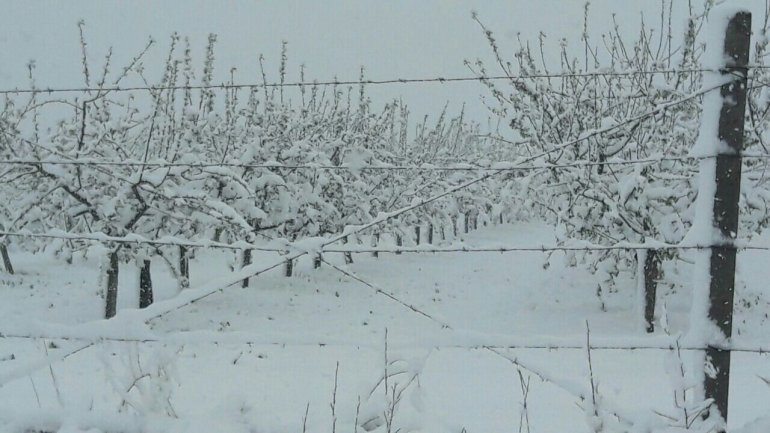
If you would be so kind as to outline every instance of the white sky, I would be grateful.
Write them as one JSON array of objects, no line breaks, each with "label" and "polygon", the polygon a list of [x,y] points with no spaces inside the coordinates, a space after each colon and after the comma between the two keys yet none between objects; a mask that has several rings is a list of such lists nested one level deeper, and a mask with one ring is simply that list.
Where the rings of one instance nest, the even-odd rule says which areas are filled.
[{"label": "white sky", "polygon": [[[35,0],[20,1],[4,0],[0,23],[0,88],[26,87],[26,62],[36,59],[38,87],[50,87],[83,85],[77,24],[80,18],[85,20],[92,69],[98,68],[108,47],[114,47],[116,70],[138,53],[151,34],[159,43],[145,63],[149,76],[159,76],[170,33],[176,31],[191,38],[198,66],[203,62],[201,52],[209,32],[218,34],[216,66],[219,81],[224,81],[231,66],[238,67],[236,82],[259,82],[257,64],[259,54],[264,53],[273,80],[277,74],[281,40],[289,42],[289,80],[297,80],[299,63],[306,63],[309,77],[325,81],[336,76],[342,79],[357,79],[360,66],[366,66],[367,78],[378,79],[469,75],[463,64],[464,59],[489,59],[490,51],[483,34],[470,17],[471,10],[477,10],[482,21],[495,32],[505,54],[511,54],[518,31],[526,39],[535,40],[540,29],[547,34],[551,49],[555,51],[560,38],[566,37],[572,47],[580,47],[583,0],[484,0],[470,1],[448,0],[284,0],[280,1],[188,0],[149,1],[81,0],[77,1]],[[427,113],[436,114],[448,100],[456,110],[466,100],[472,113],[478,120],[487,116],[478,96],[486,93],[479,83],[464,84],[396,85],[368,89],[376,101],[403,96],[415,114]],[[614,11],[628,36],[638,33],[640,13],[644,12],[649,23],[659,23],[660,2],[655,0],[591,0],[591,33],[597,36],[610,29],[610,16]],[[675,27],[683,29],[687,0],[674,0]],[[756,22],[763,14],[764,0],[737,0],[753,9]]]}]

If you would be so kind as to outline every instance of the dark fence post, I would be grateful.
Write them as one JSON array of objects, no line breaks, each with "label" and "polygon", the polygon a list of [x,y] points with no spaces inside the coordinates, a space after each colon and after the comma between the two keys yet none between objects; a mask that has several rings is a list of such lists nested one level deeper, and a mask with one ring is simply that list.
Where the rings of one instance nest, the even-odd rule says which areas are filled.
[{"label": "dark fence post", "polygon": [[140,270],[139,287],[139,308],[145,308],[152,304],[154,299],[151,275],[151,260],[143,260],[142,266]]},{"label": "dark fence post", "polygon": [[[734,241],[737,235],[739,219],[739,205],[744,126],[747,86],[747,67],[749,59],[751,22],[751,13],[739,12],[729,20],[724,41],[724,56],[726,63],[721,72],[721,76],[734,78],[720,87],[720,92],[723,101],[720,114],[717,139],[725,145],[718,147],[716,159],[716,190],[713,201],[713,224],[720,233],[723,241],[711,246],[708,318],[719,328],[726,338],[730,338],[732,334],[736,252]],[[731,354],[729,350],[709,346],[706,351],[706,373],[704,377],[705,397],[714,401],[709,411],[709,418],[721,415],[726,422],[728,415],[728,402],[730,375]],[[715,407],[720,414],[714,413]]]},{"label": "dark fence post", "polygon": [[7,247],[4,243],[0,243],[0,255],[2,255],[3,264],[6,271],[7,272],[12,275],[14,274],[14,270],[8,253]]}]

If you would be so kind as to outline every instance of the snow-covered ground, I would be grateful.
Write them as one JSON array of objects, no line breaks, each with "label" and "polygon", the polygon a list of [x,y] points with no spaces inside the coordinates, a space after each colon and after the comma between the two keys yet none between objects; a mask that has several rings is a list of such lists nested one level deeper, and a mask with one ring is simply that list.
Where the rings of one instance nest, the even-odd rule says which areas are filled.
[{"label": "snow-covered ground", "polygon": [[[591,368],[600,420],[618,418],[641,425],[661,425],[683,416],[680,364],[689,370],[693,352],[651,349],[669,345],[686,329],[690,302],[690,266],[683,262],[666,264],[666,283],[659,287],[659,314],[665,317],[652,337],[639,328],[633,291],[636,285],[628,275],[619,281],[617,293],[604,293],[605,313],[596,294],[597,277],[579,268],[566,267],[561,253],[553,254],[547,267],[545,254],[537,252],[504,253],[394,254],[358,254],[346,269],[387,292],[402,304],[327,266],[315,271],[306,257],[289,279],[278,269],[252,279],[248,288],[233,287],[152,321],[154,337],[145,342],[100,342],[34,371],[35,363],[71,352],[89,341],[0,338],[0,430],[11,432],[43,431],[78,432],[317,432],[390,431],[395,431],[450,432],[592,432]],[[17,275],[1,274],[0,332],[67,333],[71,326],[100,319],[103,307],[97,292],[97,259],[76,257],[72,265],[48,256],[12,250]],[[737,347],[768,347],[768,251],[740,252],[734,340]],[[770,360],[766,354],[735,352],[733,362],[729,425],[737,428],[770,411]],[[467,245],[528,245],[553,243],[553,230],[537,223],[484,227],[463,237]],[[191,265],[193,288],[230,272],[231,253],[199,251]],[[153,264],[156,301],[177,295],[177,283],[159,258]],[[121,270],[119,306],[124,309],[137,305],[135,266],[126,264]],[[592,347],[590,369],[585,347],[589,329]],[[265,252],[254,259],[268,264],[277,258]],[[327,260],[343,267],[341,254],[329,254]],[[506,346],[572,346],[572,348],[505,348]],[[623,346],[643,346],[636,350],[616,350]]]}]

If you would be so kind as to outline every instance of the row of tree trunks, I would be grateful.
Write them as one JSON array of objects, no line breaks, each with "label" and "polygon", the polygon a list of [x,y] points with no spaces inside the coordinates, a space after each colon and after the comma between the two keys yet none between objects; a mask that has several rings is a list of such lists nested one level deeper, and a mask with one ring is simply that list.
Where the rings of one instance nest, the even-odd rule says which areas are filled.
[{"label": "row of tree trunks", "polygon": [[[118,282],[119,278],[119,261],[118,250],[109,252],[106,269],[105,288],[105,318],[109,319],[115,316],[117,312]],[[139,269],[139,308],[145,308],[152,304],[154,299],[151,271],[151,261],[146,259],[141,262]]]}]

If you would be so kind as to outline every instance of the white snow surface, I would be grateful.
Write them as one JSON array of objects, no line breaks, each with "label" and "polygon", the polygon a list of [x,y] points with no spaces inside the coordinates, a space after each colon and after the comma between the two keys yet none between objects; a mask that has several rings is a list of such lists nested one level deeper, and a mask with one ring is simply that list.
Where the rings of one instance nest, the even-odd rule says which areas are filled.
[{"label": "white snow surface", "polygon": [[[599,421],[611,431],[630,419],[638,431],[672,431],[666,418],[681,415],[671,396],[693,384],[692,371],[680,378],[679,365],[691,366],[694,353],[681,341],[682,354],[651,347],[674,347],[678,336],[687,332],[691,277],[686,267],[666,269],[674,286],[660,288],[668,330],[646,335],[637,324],[633,281],[619,282],[620,292],[604,295],[608,311],[602,312],[595,291],[598,278],[581,269],[564,267],[562,256],[554,253],[546,270],[542,253],[408,254],[358,254],[346,269],[451,328],[446,328],[326,266],[313,271],[310,258],[301,259],[292,278],[283,277],[280,267],[252,279],[247,289],[234,286],[143,325],[147,311],[132,310],[137,303],[135,264],[121,267],[118,318],[101,322],[102,302],[96,295],[97,267],[92,259],[77,257],[71,266],[47,257],[13,251],[19,274],[0,276],[6,301],[0,307],[0,431],[116,432],[295,431],[332,432],[331,401],[336,401],[336,431],[353,431],[358,411],[358,431],[384,431],[388,399],[380,379],[388,370],[388,386],[402,393],[393,418],[394,430],[422,432],[518,432],[524,399],[519,375],[528,384],[527,409],[531,431],[583,432]],[[735,347],[767,347],[767,282],[766,251],[740,252]],[[770,377],[766,354],[735,352],[730,427],[739,427],[767,413],[770,389],[761,378]],[[456,240],[472,247],[493,244],[548,244],[554,242],[553,230],[537,223],[484,227]],[[229,278],[230,253],[201,251],[191,264],[192,293]],[[191,295],[177,292],[177,283],[157,258],[153,265],[157,305]],[[587,325],[592,346],[591,359],[598,392],[598,419],[585,416],[592,408],[585,343]],[[254,267],[279,260],[275,254],[255,252]],[[341,253],[327,253],[325,259],[344,268]],[[764,424],[758,420],[743,430],[751,433]],[[103,337],[143,341],[103,341]],[[637,345],[638,350],[607,350]],[[395,241],[386,237],[380,240],[386,247]],[[523,345],[543,348],[505,349]],[[333,392],[337,362],[337,395]]]}]

